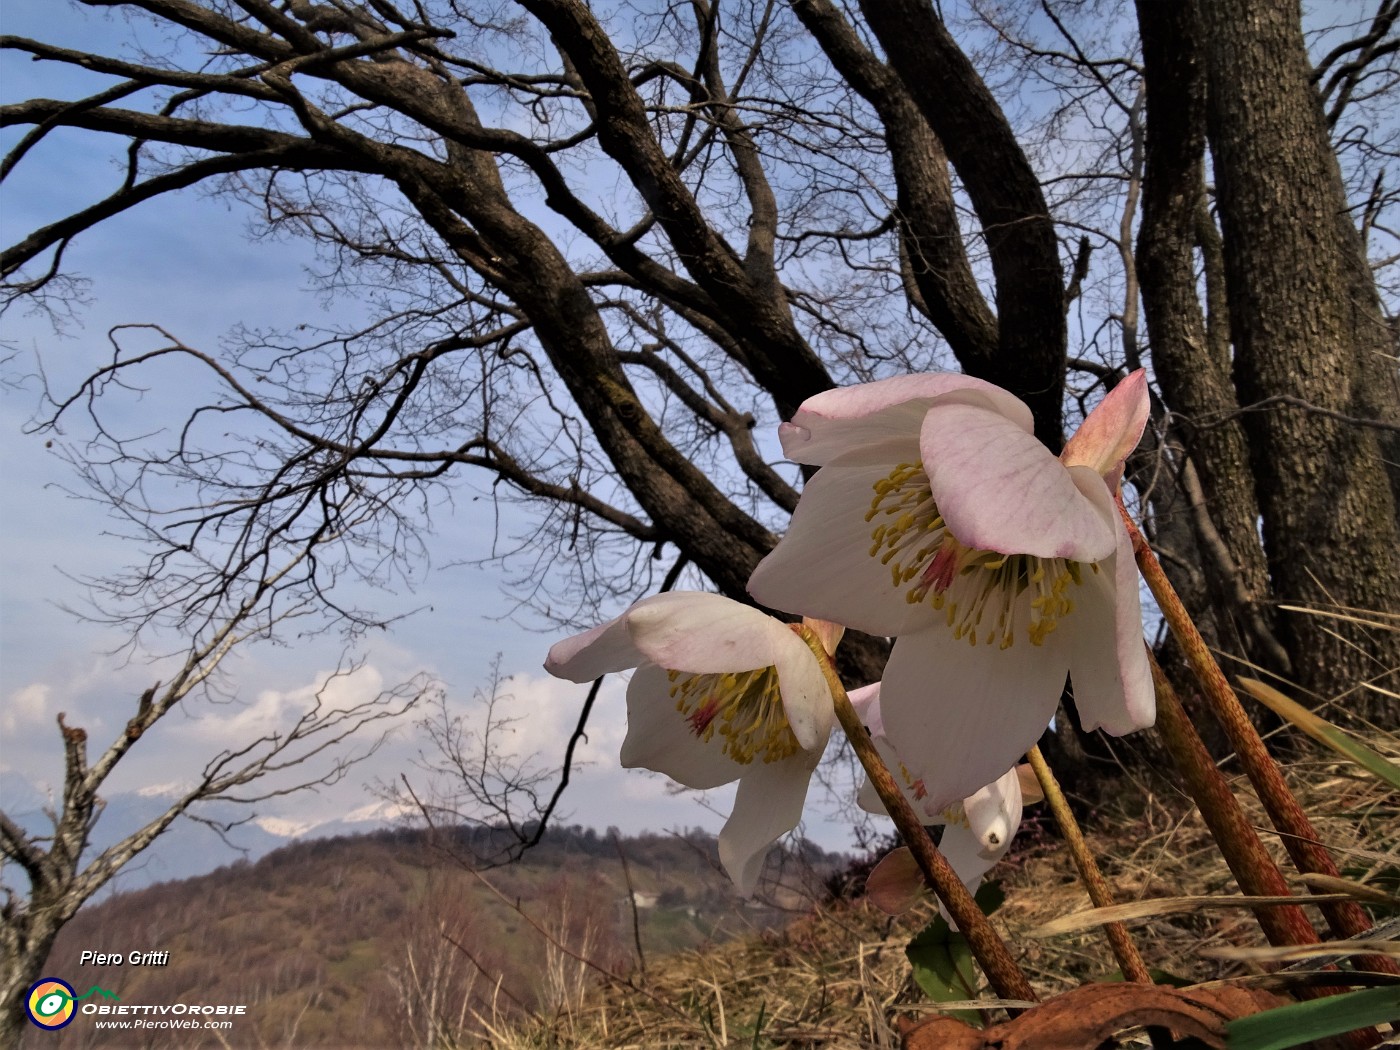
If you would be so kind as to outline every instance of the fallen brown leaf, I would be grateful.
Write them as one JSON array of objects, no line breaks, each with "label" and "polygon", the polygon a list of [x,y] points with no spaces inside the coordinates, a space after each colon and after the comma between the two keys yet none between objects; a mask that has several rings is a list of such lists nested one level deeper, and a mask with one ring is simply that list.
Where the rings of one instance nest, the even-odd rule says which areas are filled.
[{"label": "fallen brown leaf", "polygon": [[937,1017],[915,1023],[901,1018],[902,1050],[1078,1050],[1099,1045],[1116,1032],[1136,1026],[1158,1026],[1171,1029],[1179,1037],[1193,1036],[1216,1050],[1226,1050],[1226,1023],[1289,1002],[1273,993],[1231,985],[1181,989],[1125,983],[1084,985],[1044,1002],[1013,1019],[984,1030],[976,1030],[951,1017]]}]

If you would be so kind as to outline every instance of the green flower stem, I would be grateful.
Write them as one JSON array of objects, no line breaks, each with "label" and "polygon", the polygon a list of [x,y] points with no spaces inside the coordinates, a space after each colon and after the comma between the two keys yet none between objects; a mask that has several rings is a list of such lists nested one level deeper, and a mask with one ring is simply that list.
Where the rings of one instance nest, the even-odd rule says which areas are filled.
[{"label": "green flower stem", "polygon": [[[1027,758],[1039,782],[1047,803],[1062,833],[1092,902],[1097,907],[1109,907],[1115,903],[1111,892],[1053,773],[1037,745],[1028,750]],[[1125,980],[1151,984],[1152,978],[1125,925],[1121,922],[1108,922],[1103,928]]]},{"label": "green flower stem", "polygon": [[822,643],[811,629],[804,625],[796,628],[816,657],[830,688],[838,719],[868,775],[927,880],[967,940],[971,950],[999,998],[1032,1002],[1039,1000],[1026,977],[965,886],[930,839],[921,822],[880,757],[851,702]]},{"label": "green flower stem", "polygon": [[[1295,866],[1302,872],[1339,877],[1338,870],[1297,800],[1287,786],[1280,771],[1168,579],[1154,553],[1120,502],[1119,509],[1133,543],[1138,566],[1200,685],[1215,718],[1219,722]],[[1320,905],[1331,931],[1341,939],[1359,937],[1371,926],[1363,909],[1353,901]],[[1385,957],[1368,957],[1363,964],[1391,974],[1400,974],[1400,966]]]}]

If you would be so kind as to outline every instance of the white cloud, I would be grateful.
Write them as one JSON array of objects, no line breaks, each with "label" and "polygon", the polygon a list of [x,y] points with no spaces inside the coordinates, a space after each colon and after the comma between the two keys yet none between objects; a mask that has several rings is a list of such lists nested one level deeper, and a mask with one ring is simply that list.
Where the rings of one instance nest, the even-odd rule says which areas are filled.
[{"label": "white cloud", "polygon": [[13,741],[20,733],[45,721],[51,687],[43,683],[32,683],[10,693],[0,714],[0,732]]},{"label": "white cloud", "polygon": [[[563,756],[569,739],[575,729],[590,687],[548,676],[519,673],[503,682],[494,716],[512,720],[501,736],[501,746],[514,758],[521,759],[536,756],[545,764],[557,763]],[[591,713],[585,737],[576,752],[576,760],[589,763],[609,762],[615,766],[626,729],[625,700],[626,680],[614,675],[605,679]]]},{"label": "white cloud", "polygon": [[194,737],[217,741],[223,746],[238,746],[274,733],[285,733],[300,718],[319,704],[324,711],[344,711],[371,700],[385,689],[385,678],[376,666],[365,664],[352,672],[338,675],[330,670],[319,671],[309,684],[288,690],[261,689],[252,701],[202,706],[187,724],[186,732]]}]

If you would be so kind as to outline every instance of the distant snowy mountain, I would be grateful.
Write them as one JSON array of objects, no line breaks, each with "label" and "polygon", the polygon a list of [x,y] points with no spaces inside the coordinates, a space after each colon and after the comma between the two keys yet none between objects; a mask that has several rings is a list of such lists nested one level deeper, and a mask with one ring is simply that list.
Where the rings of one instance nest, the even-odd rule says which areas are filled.
[{"label": "distant snowy mountain", "polygon": [[338,818],[315,824],[299,837],[318,838],[340,835],[359,835],[383,827],[397,826],[404,823],[404,818],[417,813],[412,808],[384,800],[380,800],[365,805],[351,811]]},{"label": "distant snowy mountain", "polygon": [[318,824],[313,821],[295,820],[272,816],[257,816],[250,822],[269,834],[279,838],[289,840],[298,838],[315,828]]},{"label": "distant snowy mountain", "polygon": [[[403,809],[385,801],[371,802],[334,819],[308,819],[295,812],[297,798],[276,799],[283,811],[273,812],[273,802],[251,808],[231,803],[204,804],[177,820],[145,851],[126,866],[104,893],[139,889],[155,883],[198,876],[242,859],[252,862],[295,839],[360,834],[399,823]],[[96,825],[89,853],[100,852],[161,815],[188,786],[172,782],[104,796],[106,804]],[[43,809],[49,805],[48,795],[14,772],[0,772],[0,807],[24,829],[43,836],[51,827]]]}]

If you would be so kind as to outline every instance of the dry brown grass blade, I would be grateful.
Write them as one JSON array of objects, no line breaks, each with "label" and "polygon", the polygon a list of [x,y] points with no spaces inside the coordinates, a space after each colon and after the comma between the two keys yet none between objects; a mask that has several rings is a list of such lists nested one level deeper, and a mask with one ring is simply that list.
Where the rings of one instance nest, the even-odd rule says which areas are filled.
[{"label": "dry brown grass blade", "polygon": [[1281,610],[1323,617],[1388,631],[1400,630],[1400,614],[1388,614],[1373,610],[1350,610],[1350,612],[1364,613],[1364,616],[1349,615],[1339,609],[1323,609],[1292,605],[1280,605]]},{"label": "dry brown grass blade", "polygon": [[1372,939],[1357,939],[1342,941],[1333,941],[1322,944],[1302,946],[1219,947],[1202,949],[1202,954],[1207,957],[1239,961],[1262,962],[1289,962],[1320,958],[1338,958],[1361,954],[1385,955],[1400,958],[1400,943],[1388,940]]},{"label": "dry brown grass blade", "polygon": [[1187,896],[1152,899],[1077,912],[1027,931],[1026,936],[1042,938],[1073,932],[1115,921],[1124,922],[1177,914],[1191,913],[1207,909],[1294,905],[1355,899],[1356,894],[1347,893],[1316,894],[1309,897],[1281,896]]},{"label": "dry brown grass blade", "polygon": [[1400,908],[1400,898],[1371,886],[1340,878],[1317,874],[1303,874],[1298,879],[1314,890],[1333,893],[1348,893],[1359,900],[1383,905],[1393,908]]}]

